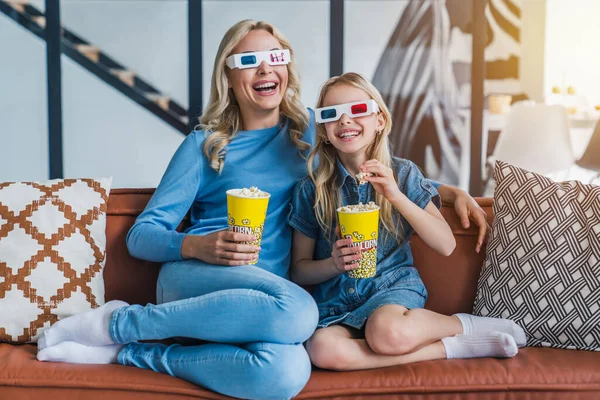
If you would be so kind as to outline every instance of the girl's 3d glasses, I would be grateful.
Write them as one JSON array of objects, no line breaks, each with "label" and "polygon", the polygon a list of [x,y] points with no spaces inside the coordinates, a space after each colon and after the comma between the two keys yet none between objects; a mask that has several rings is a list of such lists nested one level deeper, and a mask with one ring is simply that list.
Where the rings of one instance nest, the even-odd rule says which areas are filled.
[{"label": "girl's 3d glasses", "polygon": [[380,111],[378,106],[375,100],[369,99],[370,100],[348,103],[342,104],[319,108],[315,109],[316,119],[316,123],[325,123],[335,121],[341,118],[342,114],[346,114],[352,118],[366,116]]}]

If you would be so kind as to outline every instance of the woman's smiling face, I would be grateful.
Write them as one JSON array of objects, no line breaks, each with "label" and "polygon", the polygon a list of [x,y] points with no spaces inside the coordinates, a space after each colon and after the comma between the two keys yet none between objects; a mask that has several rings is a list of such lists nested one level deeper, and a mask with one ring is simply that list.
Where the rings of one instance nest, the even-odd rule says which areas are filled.
[{"label": "woman's smiling face", "polygon": [[[242,69],[235,68],[228,71],[229,84],[233,91],[241,110],[257,112],[272,111],[278,109],[287,90],[288,78],[288,69],[286,65],[271,66],[264,60],[258,67]],[[279,41],[270,33],[262,29],[258,29],[248,32],[233,50],[231,54],[238,54],[246,52],[254,52],[274,50],[283,48]]]}]

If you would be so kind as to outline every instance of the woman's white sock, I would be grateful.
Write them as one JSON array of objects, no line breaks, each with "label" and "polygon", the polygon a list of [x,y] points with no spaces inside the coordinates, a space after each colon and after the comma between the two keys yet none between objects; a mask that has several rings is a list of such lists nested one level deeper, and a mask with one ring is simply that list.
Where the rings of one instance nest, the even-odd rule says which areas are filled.
[{"label": "woman's white sock", "polygon": [[117,358],[118,354],[124,345],[117,344],[102,346],[87,346],[79,343],[68,341],[64,341],[56,345],[40,350],[37,355],[38,361],[62,362],[82,364],[108,364],[117,363]]},{"label": "woman's white sock", "polygon": [[62,342],[67,341],[75,342],[90,346],[100,346],[114,344],[109,331],[110,319],[114,310],[129,305],[128,303],[117,300],[107,302],[105,305],[90,311],[72,316],[59,321],[50,327],[45,329],[43,335],[38,342],[38,349],[42,350],[56,345]]}]

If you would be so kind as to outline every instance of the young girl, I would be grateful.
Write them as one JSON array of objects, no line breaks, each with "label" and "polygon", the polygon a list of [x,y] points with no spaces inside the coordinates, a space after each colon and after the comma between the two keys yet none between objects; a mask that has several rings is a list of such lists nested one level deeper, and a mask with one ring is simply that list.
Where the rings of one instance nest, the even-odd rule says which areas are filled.
[{"label": "young girl", "polygon": [[[296,283],[315,286],[313,295],[319,307],[319,328],[308,341],[307,349],[312,362],[320,368],[339,370],[365,369],[419,361],[448,358],[492,357],[513,357],[525,343],[525,332],[512,321],[479,317],[463,314],[447,316],[423,309],[428,294],[415,268],[408,241],[414,230],[430,246],[440,254],[449,255],[454,250],[455,240],[451,230],[438,210],[440,199],[436,190],[411,161],[392,157],[389,148],[388,135],[391,129],[390,114],[376,88],[359,74],[347,73],[328,80],[323,86],[318,100],[316,145],[308,159],[309,176],[296,185],[288,222],[294,229],[292,255],[291,277]],[[380,207],[380,219],[376,276],[357,280],[345,273],[358,267],[361,251],[349,246],[353,239],[336,239],[336,208],[342,205],[365,203],[373,201]],[[361,185],[354,177],[360,173],[366,174],[366,184]],[[313,167],[318,156],[318,168]]]}]

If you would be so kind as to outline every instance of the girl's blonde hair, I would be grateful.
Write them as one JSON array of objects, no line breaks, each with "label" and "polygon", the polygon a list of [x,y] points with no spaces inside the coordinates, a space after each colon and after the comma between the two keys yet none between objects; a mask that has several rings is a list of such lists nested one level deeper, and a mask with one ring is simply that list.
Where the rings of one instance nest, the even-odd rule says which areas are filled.
[{"label": "girl's blonde hair", "polygon": [[[337,153],[335,147],[328,143],[327,133],[324,124],[316,124],[316,143],[308,158],[308,172],[315,186],[316,196],[314,208],[317,220],[327,239],[332,243],[335,233],[332,228],[336,208],[342,205],[341,201],[339,181],[339,172],[336,167]],[[367,159],[376,159],[384,165],[394,169],[396,181],[397,180],[396,171],[392,164],[392,156],[388,136],[392,127],[391,115],[378,90],[367,80],[359,74],[350,72],[339,76],[330,78],[322,85],[317,103],[317,108],[323,107],[324,99],[331,88],[336,85],[349,85],[362,90],[375,100],[385,121],[381,134],[376,134],[374,142],[367,148]],[[402,229],[398,218],[394,219],[394,207],[385,197],[377,193],[375,202],[380,208],[380,220],[385,228],[386,234],[391,234],[394,239],[401,241],[403,236]],[[318,166],[314,171],[313,162],[318,156]]]},{"label": "girl's blonde hair", "polygon": [[223,167],[226,153],[226,147],[242,128],[240,110],[234,95],[233,90],[229,88],[226,70],[226,59],[246,34],[251,31],[261,29],[267,31],[279,41],[283,48],[290,50],[291,62],[287,64],[288,74],[288,87],[280,105],[280,114],[290,120],[290,138],[300,151],[309,149],[311,145],[301,140],[303,133],[309,123],[309,114],[300,101],[300,82],[294,58],[294,53],[286,37],[269,23],[263,21],[243,20],[232,26],[225,34],[219,46],[216,57],[211,82],[211,89],[209,102],[207,108],[200,118],[198,128],[205,130],[208,135],[204,143],[203,150],[212,168],[220,173]]}]

